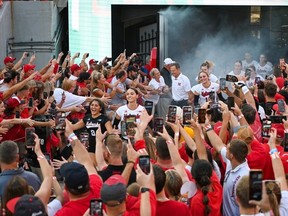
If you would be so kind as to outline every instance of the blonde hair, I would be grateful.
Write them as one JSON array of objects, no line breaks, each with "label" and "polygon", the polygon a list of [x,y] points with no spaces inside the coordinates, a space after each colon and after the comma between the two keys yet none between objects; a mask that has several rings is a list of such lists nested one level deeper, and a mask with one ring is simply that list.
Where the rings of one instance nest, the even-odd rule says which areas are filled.
[{"label": "blonde hair", "polygon": [[104,74],[101,73],[95,70],[94,70],[91,75],[91,89],[94,89],[97,85],[99,81],[103,74],[104,77]]},{"label": "blonde hair", "polygon": [[76,81],[65,78],[63,81],[62,88],[63,90],[68,91],[75,85],[73,84],[77,82]]}]

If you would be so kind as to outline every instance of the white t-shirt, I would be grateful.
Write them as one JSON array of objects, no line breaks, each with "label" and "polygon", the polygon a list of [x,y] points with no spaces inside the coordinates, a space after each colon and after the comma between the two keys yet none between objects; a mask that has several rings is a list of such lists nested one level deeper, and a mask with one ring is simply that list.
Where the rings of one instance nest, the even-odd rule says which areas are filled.
[{"label": "white t-shirt", "polygon": [[173,75],[172,78],[172,97],[174,101],[188,100],[188,92],[190,91],[191,87],[190,81],[189,78],[181,73],[176,79]]},{"label": "white t-shirt", "polygon": [[241,73],[237,75],[233,72],[235,71],[232,71],[228,73],[229,75],[240,76],[245,76],[245,72],[243,71],[239,72]]},{"label": "white t-shirt", "polygon": [[[250,78],[250,79],[246,81],[246,86],[249,88],[253,87],[255,83],[255,79]],[[256,77],[260,78],[261,81],[265,80],[264,79],[262,76],[257,74]]]},{"label": "white t-shirt", "polygon": [[209,97],[210,92],[217,92],[219,89],[219,84],[211,82],[210,86],[207,88],[204,87],[201,83],[196,85],[191,88],[191,90],[195,95],[199,95],[199,105],[201,106],[206,102],[206,98],[210,98]]},{"label": "white t-shirt", "polygon": [[135,115],[136,117],[136,122],[139,122],[140,120],[140,114],[141,116],[143,109],[144,111],[144,107],[142,105],[138,105],[138,107],[137,108],[133,110],[129,109],[127,105],[124,105],[120,107],[116,110],[116,114],[120,116],[120,120],[123,121],[124,121],[126,116],[131,115]]},{"label": "white t-shirt", "polygon": [[[116,92],[116,93],[111,99],[110,104],[119,104],[123,105],[126,104],[126,99],[121,98],[123,97],[125,93],[120,93]],[[123,90],[121,91],[126,92],[127,88],[127,85],[130,85],[132,81],[131,80],[127,78],[124,83],[119,83],[117,86],[117,88]],[[117,81],[117,79],[115,75],[111,81],[111,85],[114,85]],[[107,91],[109,94],[112,90],[113,89],[108,89]]]},{"label": "white t-shirt", "polygon": [[256,66],[255,65],[256,71],[257,74],[263,76],[261,77],[265,77],[267,75],[271,75],[273,71],[272,66],[266,63],[264,66],[261,66],[258,62]]},{"label": "white t-shirt", "polygon": [[53,216],[62,208],[62,204],[61,203],[58,199],[56,199],[52,200],[52,201],[48,203],[47,208],[48,216]]},{"label": "white t-shirt", "polygon": [[256,65],[259,63],[257,61],[253,60],[249,63],[245,60],[242,60],[242,66],[243,70],[245,70],[249,67],[253,65],[256,67]]},{"label": "white t-shirt", "polygon": [[57,104],[59,104],[61,101],[62,97],[62,93],[64,92],[66,97],[64,104],[63,103],[62,108],[66,108],[74,106],[78,106],[85,102],[86,101],[86,97],[82,96],[75,95],[71,93],[60,88],[55,88],[54,93],[53,95],[55,99]]},{"label": "white t-shirt", "polygon": [[[159,90],[161,88],[165,87],[165,82],[163,77],[161,76],[159,81],[161,82],[157,82],[154,78],[149,82],[148,86],[152,87],[154,91],[155,90]],[[153,102],[155,106],[158,103],[160,96],[159,94],[150,94],[148,98],[146,99]]]}]

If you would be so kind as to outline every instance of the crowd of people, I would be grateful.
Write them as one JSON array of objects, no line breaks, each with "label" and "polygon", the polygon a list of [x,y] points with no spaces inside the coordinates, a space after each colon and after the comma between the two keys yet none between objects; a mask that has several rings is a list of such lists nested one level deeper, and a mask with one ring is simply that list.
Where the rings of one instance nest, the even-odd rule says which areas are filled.
[{"label": "crowd of people", "polygon": [[[61,51],[56,59],[50,59],[42,69],[34,64],[37,55],[24,52],[19,60],[8,55],[4,60],[4,67],[0,71],[0,140],[0,188],[2,215],[158,215],[201,215],[206,216],[257,215],[288,215],[288,196],[286,176],[288,177],[288,124],[287,116],[288,84],[288,65],[283,57],[274,66],[260,53],[259,62],[255,61],[250,53],[245,53],[244,61],[235,61],[233,70],[225,77],[218,77],[211,60],[203,60],[196,77],[188,77],[182,73],[180,63],[169,58],[163,59],[163,69],[152,68],[148,61],[144,62],[134,53],[129,57],[124,50],[114,61],[106,57],[100,61],[89,59],[89,53],[84,53],[80,59],[80,53],[64,55]],[[197,84],[192,87],[190,81],[195,79]]]}]

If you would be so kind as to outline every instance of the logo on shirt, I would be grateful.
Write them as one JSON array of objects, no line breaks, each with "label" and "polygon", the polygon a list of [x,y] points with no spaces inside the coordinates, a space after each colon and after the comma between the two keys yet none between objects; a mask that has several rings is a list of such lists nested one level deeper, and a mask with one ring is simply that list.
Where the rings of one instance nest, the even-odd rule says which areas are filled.
[{"label": "logo on shirt", "polygon": [[86,128],[97,128],[101,125],[97,122],[98,123],[88,122],[87,122],[86,124]]}]

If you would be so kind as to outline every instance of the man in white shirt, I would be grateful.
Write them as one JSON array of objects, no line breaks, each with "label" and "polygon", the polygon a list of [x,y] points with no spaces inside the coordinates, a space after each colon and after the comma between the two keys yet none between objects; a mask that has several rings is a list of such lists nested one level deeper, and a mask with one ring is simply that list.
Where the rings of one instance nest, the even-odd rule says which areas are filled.
[{"label": "man in white shirt", "polygon": [[177,63],[173,63],[170,68],[172,76],[172,99],[171,105],[175,105],[181,107],[181,108],[184,106],[188,106],[188,100],[190,96],[191,93],[190,88],[191,90],[191,86],[189,78],[181,73],[180,69],[180,65]]}]

